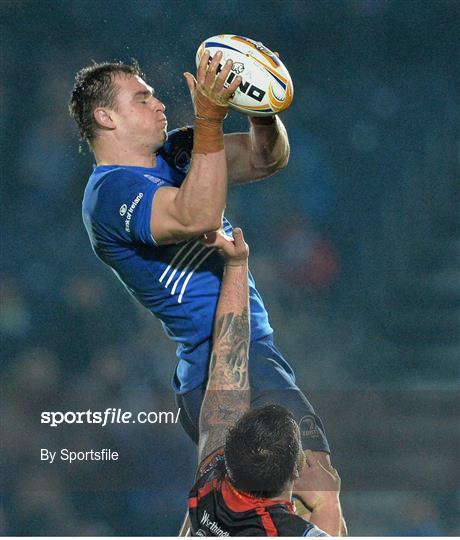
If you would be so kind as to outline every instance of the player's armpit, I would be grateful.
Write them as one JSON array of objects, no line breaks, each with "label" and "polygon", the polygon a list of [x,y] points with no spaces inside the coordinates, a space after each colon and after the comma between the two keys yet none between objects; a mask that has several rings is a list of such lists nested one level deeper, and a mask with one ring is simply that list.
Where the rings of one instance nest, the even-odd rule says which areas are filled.
[{"label": "player's armpit", "polygon": [[182,212],[180,207],[177,203],[177,197],[179,192],[179,188],[169,187],[161,187],[157,191],[153,200],[150,219],[150,225],[152,236],[158,245],[174,243],[187,239],[199,236],[205,233],[219,228],[220,224],[215,223],[215,220],[195,219],[191,216],[187,216],[185,212]]},{"label": "player's armpit", "polygon": [[259,174],[256,174],[251,165],[249,153],[250,149],[249,133],[232,133],[224,135],[224,142],[227,162],[228,176],[228,185],[235,185],[247,183],[261,179],[264,177],[263,171],[259,171]]}]

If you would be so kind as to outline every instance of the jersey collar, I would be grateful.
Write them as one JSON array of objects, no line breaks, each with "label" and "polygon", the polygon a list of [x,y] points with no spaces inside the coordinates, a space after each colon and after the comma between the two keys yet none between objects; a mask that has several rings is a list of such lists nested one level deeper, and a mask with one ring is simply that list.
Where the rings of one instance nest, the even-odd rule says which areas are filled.
[{"label": "jersey collar", "polygon": [[265,508],[276,505],[282,505],[286,507],[289,513],[296,514],[295,506],[292,501],[282,500],[277,500],[266,498],[262,498],[256,497],[246,492],[241,491],[235,488],[231,483],[227,475],[226,475],[223,481],[221,490],[225,503],[232,511],[239,512],[244,512],[250,510],[254,510],[255,507]]}]

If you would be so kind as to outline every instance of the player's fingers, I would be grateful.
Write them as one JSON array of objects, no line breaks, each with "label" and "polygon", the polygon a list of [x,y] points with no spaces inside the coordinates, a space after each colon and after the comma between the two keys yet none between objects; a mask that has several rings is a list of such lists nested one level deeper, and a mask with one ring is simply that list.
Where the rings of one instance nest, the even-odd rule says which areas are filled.
[{"label": "player's fingers", "polygon": [[315,464],[316,460],[312,451],[307,449],[307,450],[304,451],[305,459],[306,462],[309,467],[313,467]]},{"label": "player's fingers", "polygon": [[335,477],[333,471],[328,468],[327,468],[318,460],[317,459],[317,464],[319,467],[320,468],[330,476]]},{"label": "player's fingers", "polygon": [[238,88],[242,80],[241,76],[237,76],[232,82],[229,86],[222,91],[222,96],[225,98],[230,98]]},{"label": "player's fingers", "polygon": [[232,68],[233,63],[232,60],[228,59],[225,63],[222,69],[216,79],[214,85],[214,91],[216,92],[220,92],[224,88],[224,84],[227,79],[230,72]]},{"label": "player's fingers", "polygon": [[209,51],[205,50],[201,58],[200,63],[197,70],[197,80],[199,84],[204,84],[205,80],[208,63],[210,55]]},{"label": "player's fingers", "polygon": [[244,242],[244,238],[242,229],[240,228],[234,228],[233,231],[233,235],[234,241],[236,245],[241,244]]},{"label": "player's fingers", "polygon": [[227,235],[221,230],[219,231],[213,231],[205,234],[200,238],[200,242],[208,246],[216,248],[225,252],[234,249],[232,238]]},{"label": "player's fingers", "polygon": [[239,228],[235,228],[232,233],[235,246],[236,250],[240,251],[244,249],[245,243],[242,230]]},{"label": "player's fingers", "polygon": [[195,78],[191,73],[187,72],[184,73],[184,77],[186,80],[186,82],[190,92],[191,92],[192,94],[195,89],[197,82]]},{"label": "player's fingers", "polygon": [[215,82],[216,78],[216,74],[222,57],[222,51],[217,51],[214,55],[210,64],[207,69],[205,80],[205,84],[210,88],[212,88]]},{"label": "player's fingers", "polygon": [[241,229],[237,228],[233,230],[233,239],[235,247],[235,252],[236,252],[242,256],[246,256],[246,258],[249,254],[249,247],[245,241],[243,233]]},{"label": "player's fingers", "polygon": [[340,478],[339,474],[336,468],[332,467],[331,467],[330,471],[336,478]]},{"label": "player's fingers", "polygon": [[246,246],[246,242],[245,242],[243,233],[241,228],[237,228],[233,229],[233,238],[235,245],[236,248],[240,249],[245,247]]}]

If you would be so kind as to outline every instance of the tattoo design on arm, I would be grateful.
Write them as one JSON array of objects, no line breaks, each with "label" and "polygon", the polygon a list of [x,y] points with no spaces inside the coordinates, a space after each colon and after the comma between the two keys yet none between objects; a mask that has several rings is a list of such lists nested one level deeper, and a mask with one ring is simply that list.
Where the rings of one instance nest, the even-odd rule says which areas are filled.
[{"label": "tattoo design on arm", "polygon": [[249,408],[250,396],[248,365],[249,324],[248,308],[246,305],[241,313],[228,312],[222,315],[216,321],[214,331],[214,345],[210,363],[208,386],[203,402],[200,417],[200,439],[199,458],[200,462],[212,452],[224,444],[227,428],[233,425]]}]

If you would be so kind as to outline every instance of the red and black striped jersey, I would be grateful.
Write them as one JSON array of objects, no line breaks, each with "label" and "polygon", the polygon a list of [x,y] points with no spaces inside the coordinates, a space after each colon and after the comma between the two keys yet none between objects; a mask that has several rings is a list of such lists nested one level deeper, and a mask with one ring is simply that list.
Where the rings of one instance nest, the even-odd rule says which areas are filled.
[{"label": "red and black striped jersey", "polygon": [[226,473],[225,460],[221,450],[200,470],[198,478],[189,495],[188,504],[192,536],[328,536],[325,532],[302,518],[295,513],[295,506],[291,501],[287,501],[259,498],[238,490],[232,485]]}]

